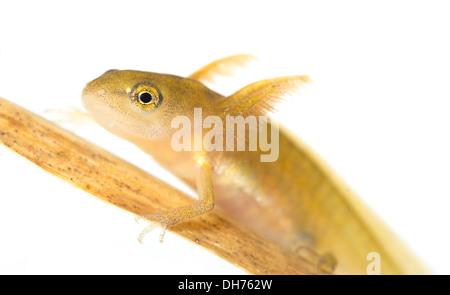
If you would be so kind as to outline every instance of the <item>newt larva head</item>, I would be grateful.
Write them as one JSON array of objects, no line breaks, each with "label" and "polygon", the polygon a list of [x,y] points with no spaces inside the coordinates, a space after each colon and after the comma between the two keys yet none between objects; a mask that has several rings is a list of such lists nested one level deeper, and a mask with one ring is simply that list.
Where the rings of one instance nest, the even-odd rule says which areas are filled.
[{"label": "newt larva head", "polygon": [[128,140],[156,140],[170,137],[175,130],[171,128],[171,122],[173,118],[180,115],[189,117],[193,116],[193,109],[199,107],[207,109],[213,107],[213,98],[221,96],[199,82],[189,79],[171,75],[129,70],[109,70],[96,79],[88,83],[83,91],[82,97],[83,105],[98,123],[111,132]]}]

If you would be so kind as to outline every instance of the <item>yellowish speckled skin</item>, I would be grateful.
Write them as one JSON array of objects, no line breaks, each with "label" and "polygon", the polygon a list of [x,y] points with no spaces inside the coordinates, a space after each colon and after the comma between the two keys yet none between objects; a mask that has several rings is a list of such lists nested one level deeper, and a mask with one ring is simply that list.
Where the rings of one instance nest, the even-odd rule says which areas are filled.
[{"label": "yellowish speckled skin", "polygon": [[[176,130],[170,127],[171,120],[178,115],[184,115],[193,119],[193,108],[202,107],[203,117],[214,115],[224,118],[228,115],[261,115],[291,88],[304,81],[306,77],[287,77],[262,81],[248,86],[234,95],[225,98],[197,81],[205,81],[215,74],[223,74],[223,67],[231,67],[233,62],[240,63],[247,56],[237,56],[217,61],[196,72],[189,78],[135,71],[109,71],[87,85],[83,92],[83,103],[95,120],[110,131],[134,143],[163,166],[199,192],[200,201],[166,214],[154,215],[156,221],[165,228],[179,222],[210,211],[214,205],[241,222],[270,237],[285,246],[293,248],[312,260],[329,257],[323,263],[333,264],[332,256],[337,262],[335,274],[365,274],[369,262],[366,258],[368,253],[377,252],[381,259],[381,274],[421,273],[422,269],[388,231],[349,191],[306,146],[282,128],[279,133],[279,159],[274,162],[260,162],[261,151],[247,152],[175,152],[171,146],[171,137]],[[149,111],[139,107],[134,100],[136,85],[150,85],[158,89],[163,99],[159,106]]]}]

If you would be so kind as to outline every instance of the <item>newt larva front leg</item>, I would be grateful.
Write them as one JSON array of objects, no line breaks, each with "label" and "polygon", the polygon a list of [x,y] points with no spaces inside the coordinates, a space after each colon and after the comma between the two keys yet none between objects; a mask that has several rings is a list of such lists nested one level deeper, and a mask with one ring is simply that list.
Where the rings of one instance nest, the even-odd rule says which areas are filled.
[{"label": "newt larva front leg", "polygon": [[186,206],[176,208],[168,211],[163,211],[156,214],[145,214],[137,218],[149,219],[152,223],[146,227],[140,234],[138,239],[141,244],[145,235],[157,226],[161,226],[160,242],[163,242],[166,230],[170,227],[181,222],[192,219],[197,216],[205,214],[213,210],[215,202],[214,192],[210,166],[206,161],[202,160],[197,164],[195,173],[197,180],[197,191],[200,199]]}]

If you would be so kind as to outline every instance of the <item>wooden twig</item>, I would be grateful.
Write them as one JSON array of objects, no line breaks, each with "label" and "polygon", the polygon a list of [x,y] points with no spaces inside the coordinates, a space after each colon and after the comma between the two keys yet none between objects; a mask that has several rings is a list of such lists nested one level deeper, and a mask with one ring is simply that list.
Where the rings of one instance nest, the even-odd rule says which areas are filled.
[{"label": "wooden twig", "polygon": [[[159,208],[164,210],[174,208],[192,202],[191,198],[171,186],[113,155],[66,130],[12,103],[0,98],[0,142],[47,171],[103,200],[135,214],[154,212]],[[213,212],[175,226],[168,230],[205,248],[251,274],[321,274],[315,266],[300,258],[292,252],[235,222],[216,210]]]}]

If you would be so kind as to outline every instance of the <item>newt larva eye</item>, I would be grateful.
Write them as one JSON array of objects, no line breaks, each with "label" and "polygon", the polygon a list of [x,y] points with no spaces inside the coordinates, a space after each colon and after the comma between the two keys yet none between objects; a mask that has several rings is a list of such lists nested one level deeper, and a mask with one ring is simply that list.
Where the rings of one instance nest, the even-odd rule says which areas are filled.
[{"label": "newt larva eye", "polygon": [[132,101],[140,108],[144,110],[151,110],[158,106],[161,102],[162,98],[160,93],[154,88],[146,85],[141,85],[143,86],[138,86],[131,94]]},{"label": "newt larva eye", "polygon": [[152,103],[154,99],[153,94],[152,94],[149,92],[144,91],[140,93],[139,92],[138,99],[140,103],[145,105],[150,104]]}]

